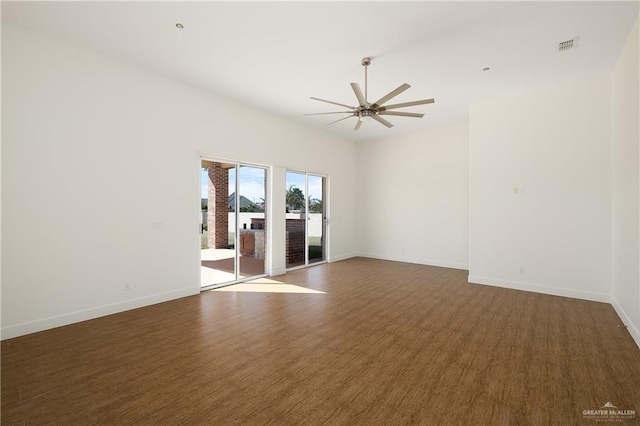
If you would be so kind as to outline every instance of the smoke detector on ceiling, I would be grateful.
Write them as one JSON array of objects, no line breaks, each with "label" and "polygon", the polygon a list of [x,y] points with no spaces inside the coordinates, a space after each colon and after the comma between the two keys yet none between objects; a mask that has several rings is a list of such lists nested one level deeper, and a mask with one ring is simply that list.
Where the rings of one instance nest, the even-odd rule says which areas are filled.
[{"label": "smoke detector on ceiling", "polygon": [[579,37],[574,37],[574,38],[560,42],[558,46],[558,47],[559,52],[568,51],[566,50],[574,49],[578,47],[578,43]]}]

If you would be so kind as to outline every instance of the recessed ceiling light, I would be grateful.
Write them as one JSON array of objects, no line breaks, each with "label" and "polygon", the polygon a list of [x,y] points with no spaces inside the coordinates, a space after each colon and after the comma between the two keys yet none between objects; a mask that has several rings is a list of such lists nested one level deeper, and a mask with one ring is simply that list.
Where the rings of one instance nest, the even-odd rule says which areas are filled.
[{"label": "recessed ceiling light", "polygon": [[175,26],[179,29],[183,29],[184,27],[184,25],[180,23],[176,23]]},{"label": "recessed ceiling light", "polygon": [[486,71],[485,72],[490,70],[490,68],[488,67],[486,67],[482,69],[482,71]]}]

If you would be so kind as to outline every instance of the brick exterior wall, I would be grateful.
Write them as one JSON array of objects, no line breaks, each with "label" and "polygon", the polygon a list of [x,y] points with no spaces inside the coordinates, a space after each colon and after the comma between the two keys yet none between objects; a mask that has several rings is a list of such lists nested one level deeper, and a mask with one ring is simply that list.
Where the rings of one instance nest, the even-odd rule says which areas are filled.
[{"label": "brick exterior wall", "polygon": [[207,217],[208,235],[208,244],[209,248],[229,248],[228,235],[228,169],[223,168],[220,163],[214,163],[208,170],[208,175],[209,179],[208,186],[208,213]]},{"label": "brick exterior wall", "polygon": [[305,219],[286,219],[286,265],[297,264],[304,264],[305,258]]}]

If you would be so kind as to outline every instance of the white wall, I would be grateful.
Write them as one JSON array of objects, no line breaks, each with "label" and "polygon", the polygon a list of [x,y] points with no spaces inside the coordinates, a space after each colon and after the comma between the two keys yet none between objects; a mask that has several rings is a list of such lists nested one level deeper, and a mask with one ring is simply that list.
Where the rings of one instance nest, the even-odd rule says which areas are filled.
[{"label": "white wall", "polygon": [[640,249],[639,225],[640,215],[639,205],[640,189],[640,178],[639,174],[640,158],[639,141],[640,137],[639,126],[639,101],[640,95],[639,74],[639,43],[640,34],[637,21],[618,60],[612,76],[612,136],[613,208],[612,229],[613,233],[612,256],[612,291],[613,305],[640,347]]},{"label": "white wall", "polygon": [[[609,75],[597,79],[508,99],[474,104],[470,109],[470,282],[601,301],[610,301],[611,239],[611,95]],[[514,186],[521,188],[518,194],[513,193]]]},{"label": "white wall", "polygon": [[468,129],[465,124],[453,127],[430,129],[421,133],[359,143],[358,172],[358,224],[360,243],[360,252],[363,256],[465,269],[468,265]]},{"label": "white wall", "polygon": [[[273,166],[271,211],[284,211],[284,197],[275,193],[278,187],[284,195],[284,171],[288,168],[328,174],[333,185],[330,189],[330,253],[333,260],[355,254],[355,143],[273,116],[89,52],[4,24],[2,28],[2,140],[2,203],[3,209],[2,260],[2,338],[19,335],[199,292],[200,165],[198,153]],[[271,271],[284,271],[284,231],[284,216],[272,226],[274,234],[269,237],[275,251],[269,261]],[[130,283],[131,290],[123,291],[125,281]],[[162,229],[153,229],[152,223],[161,224]]]}]

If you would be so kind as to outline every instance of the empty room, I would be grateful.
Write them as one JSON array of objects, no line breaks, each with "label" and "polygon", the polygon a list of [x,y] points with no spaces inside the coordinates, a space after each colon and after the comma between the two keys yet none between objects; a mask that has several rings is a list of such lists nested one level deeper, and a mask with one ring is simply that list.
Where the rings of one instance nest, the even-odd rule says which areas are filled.
[{"label": "empty room", "polygon": [[640,423],[640,10],[638,1],[542,2],[243,2],[31,2],[1,2],[2,143],[1,148],[1,420],[4,425],[232,424],[315,425],[563,425]]}]

